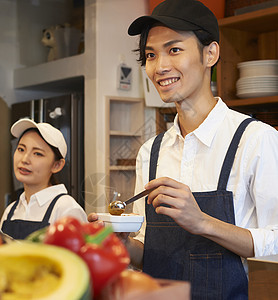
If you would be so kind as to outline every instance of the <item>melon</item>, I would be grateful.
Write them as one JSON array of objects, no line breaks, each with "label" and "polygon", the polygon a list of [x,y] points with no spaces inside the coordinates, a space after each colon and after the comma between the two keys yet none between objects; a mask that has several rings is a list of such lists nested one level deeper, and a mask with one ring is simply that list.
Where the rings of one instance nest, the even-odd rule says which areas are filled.
[{"label": "melon", "polygon": [[33,299],[48,300],[83,300],[92,299],[91,294],[90,277],[88,268],[85,262],[76,254],[66,249],[54,246],[27,242],[15,242],[0,246],[0,300],[29,300]]}]

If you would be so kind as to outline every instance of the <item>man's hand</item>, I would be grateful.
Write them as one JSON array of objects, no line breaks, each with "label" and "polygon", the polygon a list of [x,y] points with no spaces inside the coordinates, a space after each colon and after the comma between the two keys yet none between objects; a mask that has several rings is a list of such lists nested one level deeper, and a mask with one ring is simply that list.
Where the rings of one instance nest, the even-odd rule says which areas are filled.
[{"label": "man's hand", "polygon": [[90,213],[87,218],[89,222],[97,222],[103,224],[104,224],[104,222],[98,219],[98,217],[97,213],[93,213],[95,212],[91,213]]},{"label": "man's hand", "polygon": [[[187,185],[166,177],[162,177],[151,181],[145,186],[146,189],[155,188],[149,195],[148,199],[148,203],[154,206],[156,213],[167,215],[176,221],[176,223],[189,232],[203,236],[217,243],[242,257],[252,257],[254,254],[253,238],[249,230],[227,223],[203,213],[200,209],[191,191]],[[162,206],[162,204],[168,205],[168,207]]]},{"label": "man's hand", "polygon": [[[161,214],[167,215],[176,221],[181,227],[194,234],[204,234],[206,227],[206,223],[209,219],[200,209],[189,187],[186,185],[170,178],[166,177],[162,177],[151,181],[144,187],[148,189],[156,187],[156,189],[149,194],[148,199],[148,204],[152,204],[154,206],[156,213]],[[167,205],[167,207],[161,205],[163,204]]]}]

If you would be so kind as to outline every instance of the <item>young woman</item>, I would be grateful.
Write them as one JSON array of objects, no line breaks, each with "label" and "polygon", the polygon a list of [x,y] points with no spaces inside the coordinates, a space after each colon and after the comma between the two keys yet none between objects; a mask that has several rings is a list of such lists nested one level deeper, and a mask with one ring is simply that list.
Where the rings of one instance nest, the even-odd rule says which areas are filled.
[{"label": "young woman", "polygon": [[14,171],[17,180],[23,183],[24,191],[20,196],[18,200],[10,204],[5,210],[1,220],[0,227],[2,231],[16,239],[23,239],[29,234],[54,222],[58,219],[64,216],[74,216],[82,222],[86,222],[87,218],[86,214],[82,208],[68,193],[64,185],[55,183],[54,175],[62,170],[65,164],[65,159],[67,151],[67,146],[62,133],[57,129],[47,123],[37,123],[28,119],[21,119],[14,124],[11,128],[12,135],[18,138],[18,144],[13,157]]}]

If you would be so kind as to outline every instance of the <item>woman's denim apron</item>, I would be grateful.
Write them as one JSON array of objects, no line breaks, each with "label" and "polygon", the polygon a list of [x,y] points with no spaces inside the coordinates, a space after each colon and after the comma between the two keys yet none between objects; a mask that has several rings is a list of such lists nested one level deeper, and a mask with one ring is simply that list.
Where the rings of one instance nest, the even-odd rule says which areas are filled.
[{"label": "woman's denim apron", "polygon": [[19,200],[17,200],[13,206],[11,208],[6,220],[3,222],[2,227],[2,231],[15,239],[24,239],[30,234],[35,231],[43,228],[49,225],[49,219],[55,204],[61,196],[66,194],[59,194],[53,199],[48,208],[46,212],[42,221],[30,221],[26,220],[18,219],[11,220],[11,216],[12,217],[17,206],[19,202]]},{"label": "woman's denim apron", "polygon": [[[172,279],[190,281],[191,285],[191,289],[192,299],[209,299],[213,300],[222,299],[234,300],[243,299],[248,299],[248,280],[240,257],[212,241],[201,236],[192,234],[188,232],[175,223],[172,218],[165,215],[156,214],[153,206],[146,203],[146,221],[147,223],[144,250],[143,271],[156,278]],[[193,194],[201,210],[207,214],[228,223],[235,224],[233,200],[232,192],[226,190],[228,180],[240,139],[247,125],[255,119],[249,118],[242,122],[235,133],[228,150],[221,171],[218,186],[216,191],[201,192],[194,192]],[[160,145],[163,137],[163,133],[156,137],[151,150],[150,169],[149,180],[156,178],[156,169]]]}]

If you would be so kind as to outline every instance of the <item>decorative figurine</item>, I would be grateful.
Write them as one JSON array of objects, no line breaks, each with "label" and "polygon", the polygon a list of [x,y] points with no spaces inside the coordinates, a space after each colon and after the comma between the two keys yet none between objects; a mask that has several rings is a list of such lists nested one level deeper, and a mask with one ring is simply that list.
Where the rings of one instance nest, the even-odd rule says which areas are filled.
[{"label": "decorative figurine", "polygon": [[43,30],[43,36],[41,41],[43,45],[49,48],[49,52],[48,54],[47,61],[51,61],[70,56],[78,54],[78,50],[81,39],[81,31],[75,28],[70,26],[71,25],[67,23],[63,25],[55,25]]}]

